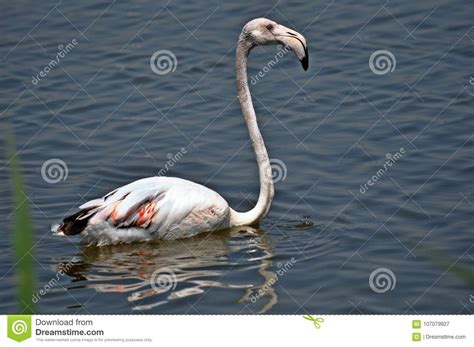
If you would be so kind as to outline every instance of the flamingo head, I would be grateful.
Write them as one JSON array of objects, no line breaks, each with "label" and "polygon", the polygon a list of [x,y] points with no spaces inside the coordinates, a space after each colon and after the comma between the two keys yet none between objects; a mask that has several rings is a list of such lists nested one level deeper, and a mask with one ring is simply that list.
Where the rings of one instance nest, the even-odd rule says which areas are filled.
[{"label": "flamingo head", "polygon": [[258,18],[250,21],[243,27],[240,39],[248,42],[253,47],[261,45],[273,45],[282,44],[286,48],[292,50],[300,61],[304,70],[307,70],[309,62],[308,47],[305,38],[299,33],[295,31],[266,18]]}]

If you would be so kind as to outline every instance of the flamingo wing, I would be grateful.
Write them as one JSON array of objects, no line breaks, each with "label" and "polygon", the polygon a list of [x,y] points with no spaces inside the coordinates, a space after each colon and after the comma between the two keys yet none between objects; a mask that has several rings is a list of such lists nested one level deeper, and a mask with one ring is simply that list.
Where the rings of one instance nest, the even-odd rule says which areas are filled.
[{"label": "flamingo wing", "polygon": [[189,236],[202,231],[215,230],[225,227],[228,222],[229,209],[226,201],[217,193],[206,187],[183,179],[164,177],[151,177],[136,181],[112,191],[101,198],[89,201],[79,207],[80,211],[64,220],[58,230],[67,235],[77,234],[91,226],[106,224],[116,229],[144,229],[162,239],[171,239]]}]

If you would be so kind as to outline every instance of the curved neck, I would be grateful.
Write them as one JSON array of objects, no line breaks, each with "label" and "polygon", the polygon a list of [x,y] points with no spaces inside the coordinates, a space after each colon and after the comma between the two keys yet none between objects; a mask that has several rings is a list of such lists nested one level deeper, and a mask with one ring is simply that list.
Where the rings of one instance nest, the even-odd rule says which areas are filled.
[{"label": "curved neck", "polygon": [[247,212],[237,212],[231,209],[231,213],[230,220],[231,226],[248,225],[254,224],[266,215],[271,205],[274,194],[274,190],[272,178],[272,172],[268,155],[260,130],[259,130],[250,92],[247,77],[247,58],[253,46],[241,37],[238,44],[236,56],[236,70],[237,92],[245,122],[247,126],[258,165],[260,184],[260,190],[257,203],[254,208]]}]

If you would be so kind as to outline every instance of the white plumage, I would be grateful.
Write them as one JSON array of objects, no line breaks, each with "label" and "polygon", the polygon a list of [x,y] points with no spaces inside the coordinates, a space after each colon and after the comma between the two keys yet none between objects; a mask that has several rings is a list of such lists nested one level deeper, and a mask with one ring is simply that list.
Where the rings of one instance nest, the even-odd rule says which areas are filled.
[{"label": "white plumage", "polygon": [[99,243],[116,243],[122,241],[131,241],[154,238],[163,239],[173,239],[192,236],[204,230],[211,231],[230,227],[229,220],[230,211],[227,202],[216,192],[206,187],[184,179],[168,177],[150,177],[135,181],[119,188],[107,194],[102,198],[89,201],[79,207],[84,213],[75,220],[88,219],[88,224],[82,235],[91,243],[95,237]]},{"label": "white plumage", "polygon": [[263,17],[251,21],[245,25],[239,38],[236,56],[237,90],[242,110],[255,153],[259,169],[260,191],[256,206],[246,213],[237,212],[230,208],[226,200],[214,191],[204,186],[180,178],[160,177],[153,177],[141,179],[119,188],[101,198],[92,200],[80,206],[78,212],[64,219],[62,224],[53,228],[58,234],[69,235],[82,234],[86,242],[102,244],[154,239],[174,239],[192,236],[202,232],[219,230],[233,226],[250,225],[256,223],[268,213],[274,193],[270,161],[257,123],[247,79],[247,58],[251,49],[259,45],[283,44],[290,48],[300,60],[305,70],[308,66],[308,51],[304,37],[296,32]]}]

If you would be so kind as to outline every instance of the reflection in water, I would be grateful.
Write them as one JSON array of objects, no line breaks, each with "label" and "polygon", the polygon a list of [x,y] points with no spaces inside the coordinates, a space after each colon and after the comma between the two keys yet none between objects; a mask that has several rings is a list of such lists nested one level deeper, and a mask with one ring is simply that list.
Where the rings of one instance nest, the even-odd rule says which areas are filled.
[{"label": "reflection in water", "polygon": [[[271,272],[273,251],[268,239],[263,231],[249,227],[239,227],[180,240],[115,245],[102,247],[86,246],[79,255],[80,260],[67,267],[65,273],[78,281],[85,281],[84,288],[92,288],[99,292],[127,293],[127,299],[133,306],[134,310],[145,311],[173,300],[206,293],[212,287],[218,288],[241,289],[245,292],[237,302],[246,305],[251,302],[251,295],[265,287],[264,295],[258,299],[258,313],[266,312],[277,303],[277,296],[271,285],[276,273]],[[255,272],[255,267],[259,276],[245,276],[245,283],[225,283],[224,277],[230,270],[235,268]],[[64,267],[60,261],[58,267]]]}]

